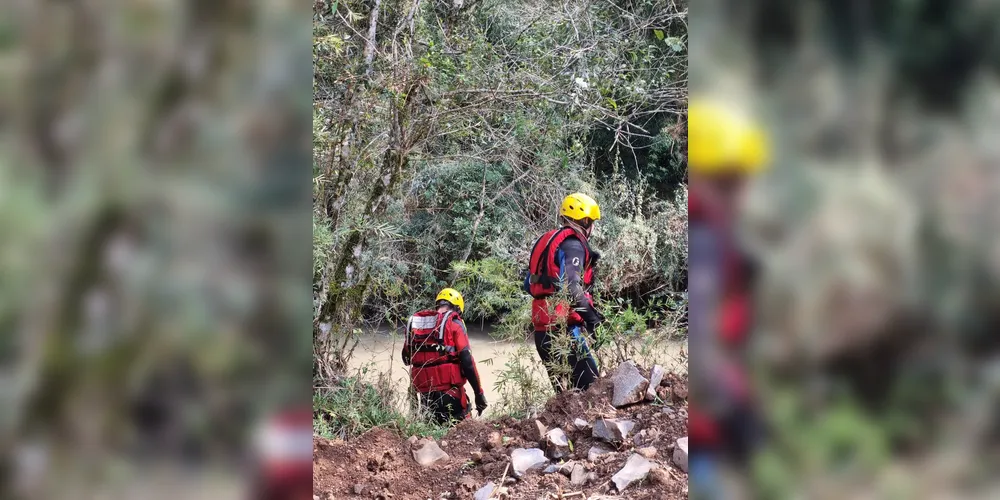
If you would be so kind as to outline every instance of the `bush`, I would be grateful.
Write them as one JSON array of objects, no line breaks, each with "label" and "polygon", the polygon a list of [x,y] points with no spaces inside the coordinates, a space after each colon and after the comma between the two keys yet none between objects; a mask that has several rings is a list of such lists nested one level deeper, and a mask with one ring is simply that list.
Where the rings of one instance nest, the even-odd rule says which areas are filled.
[{"label": "bush", "polygon": [[392,429],[404,436],[430,436],[438,439],[446,433],[448,428],[437,424],[424,415],[408,415],[397,407],[397,398],[387,373],[380,373],[374,383],[365,380],[364,376],[368,373],[369,368],[365,367],[355,376],[343,378],[331,387],[317,388],[313,396],[314,422],[314,432],[318,435],[331,439],[345,439],[362,434],[375,427],[382,427]]}]

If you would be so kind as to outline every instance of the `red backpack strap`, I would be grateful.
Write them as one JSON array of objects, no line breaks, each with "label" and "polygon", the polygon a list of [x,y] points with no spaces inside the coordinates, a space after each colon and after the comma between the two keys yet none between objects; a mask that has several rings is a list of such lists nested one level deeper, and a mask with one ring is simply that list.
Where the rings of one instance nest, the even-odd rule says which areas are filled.
[{"label": "red backpack strap", "polygon": [[589,268],[590,253],[589,246],[586,238],[580,235],[573,229],[569,227],[562,227],[548,245],[546,259],[547,262],[546,275],[552,277],[558,277],[558,264],[555,260],[558,247],[569,237],[575,237],[580,240],[585,250],[584,269]]}]

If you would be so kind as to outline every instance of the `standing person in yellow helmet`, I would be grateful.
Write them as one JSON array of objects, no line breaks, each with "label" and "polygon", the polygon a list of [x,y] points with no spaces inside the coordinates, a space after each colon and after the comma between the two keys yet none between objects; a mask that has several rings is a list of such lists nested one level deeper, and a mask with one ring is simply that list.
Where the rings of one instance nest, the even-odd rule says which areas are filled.
[{"label": "standing person in yellow helmet", "polygon": [[[536,348],[557,393],[568,388],[585,389],[599,377],[599,371],[582,330],[586,330],[595,341],[596,326],[605,318],[595,309],[589,290],[593,283],[593,268],[601,256],[589,246],[588,239],[592,234],[595,222],[601,218],[600,209],[594,198],[582,193],[574,193],[567,196],[561,204],[559,220],[561,227],[549,231],[538,238],[531,249],[528,272],[523,289],[533,296],[532,318]],[[554,365],[563,361],[555,359],[552,342],[553,336],[561,333],[569,336],[570,348],[566,361],[570,375],[569,383],[562,382],[556,374],[561,371]],[[558,292],[564,292],[569,300],[565,302],[554,297]]]},{"label": "standing person in yellow helmet", "polygon": [[742,197],[749,180],[769,164],[769,142],[765,133],[750,117],[725,103],[701,98],[691,98],[688,110],[689,222],[689,329],[692,377],[689,414],[689,436],[693,452],[689,460],[693,492],[708,493],[708,498],[726,498],[724,494],[699,490],[716,488],[719,483],[713,471],[718,459],[733,461],[738,465],[746,465],[760,437],[760,429],[750,387],[745,357],[746,340],[751,330],[751,261],[738,245],[734,228]]},{"label": "standing person in yellow helmet", "polygon": [[461,316],[464,311],[464,298],[456,289],[444,288],[435,298],[435,308],[417,312],[410,318],[402,351],[403,363],[410,368],[411,382],[420,396],[421,405],[431,411],[437,421],[442,424],[462,420],[469,416],[467,395],[464,388],[467,381],[472,387],[479,416],[486,409],[487,405],[475,362],[471,354],[467,331]]}]

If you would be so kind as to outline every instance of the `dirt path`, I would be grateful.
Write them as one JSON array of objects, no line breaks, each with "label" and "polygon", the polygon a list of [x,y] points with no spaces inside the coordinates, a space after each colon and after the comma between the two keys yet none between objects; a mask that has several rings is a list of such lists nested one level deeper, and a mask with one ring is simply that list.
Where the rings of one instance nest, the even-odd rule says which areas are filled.
[{"label": "dirt path", "polygon": [[[605,495],[634,499],[679,499],[688,497],[687,474],[672,465],[671,458],[675,440],[686,435],[686,378],[668,374],[664,383],[669,402],[665,404],[642,403],[619,409],[610,406],[611,382],[604,378],[584,393],[565,393],[551,399],[538,420],[549,428],[561,427],[574,445],[567,460],[576,460],[597,476],[583,487],[570,485],[570,479],[559,473],[532,472],[507,487],[510,499],[545,499],[560,489],[564,494],[579,491],[584,495],[569,498],[585,500]],[[383,498],[397,500],[471,499],[476,491],[490,481],[500,483],[513,448],[539,446],[535,419],[516,420],[506,419],[500,421],[468,420],[453,428],[438,444],[450,457],[429,467],[422,467],[414,461],[410,442],[387,430],[377,429],[349,441],[331,441],[316,437],[314,443],[314,492],[322,500]],[[616,451],[589,462],[588,452],[597,441],[589,429],[576,429],[572,423],[577,417],[592,422],[601,417],[627,419],[635,422],[635,428]],[[637,449],[649,447],[656,449],[650,460],[659,471],[619,494],[614,491],[611,478]]]}]

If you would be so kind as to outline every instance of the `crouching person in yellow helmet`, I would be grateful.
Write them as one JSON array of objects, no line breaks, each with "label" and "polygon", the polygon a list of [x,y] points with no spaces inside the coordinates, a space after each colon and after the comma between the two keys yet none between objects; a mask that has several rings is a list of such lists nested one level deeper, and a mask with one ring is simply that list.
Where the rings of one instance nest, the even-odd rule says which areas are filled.
[{"label": "crouching person in yellow helmet", "polygon": [[[596,342],[596,327],[605,319],[595,308],[589,290],[593,283],[593,268],[600,255],[589,246],[588,240],[600,215],[600,208],[594,199],[582,193],[574,193],[564,198],[560,210],[560,227],[547,232],[537,239],[531,250],[528,271],[523,288],[533,297],[532,316],[536,348],[557,393],[568,388],[586,389],[599,377],[599,371],[584,334],[584,329]],[[564,368],[571,374],[569,384],[560,381],[558,365],[563,363],[563,359],[556,359],[553,341],[557,335],[567,335],[570,347]],[[553,296],[561,292],[565,293],[566,301]]]},{"label": "crouching person in yellow helmet", "polygon": [[469,417],[467,394],[464,387],[467,381],[472,387],[479,416],[486,409],[487,405],[474,359],[471,354],[467,331],[461,315],[464,311],[464,299],[459,292],[451,288],[445,288],[437,295],[435,308],[418,312],[410,318],[402,351],[403,363],[410,368],[411,382],[420,397],[421,406],[428,409],[439,424],[453,423]]}]

